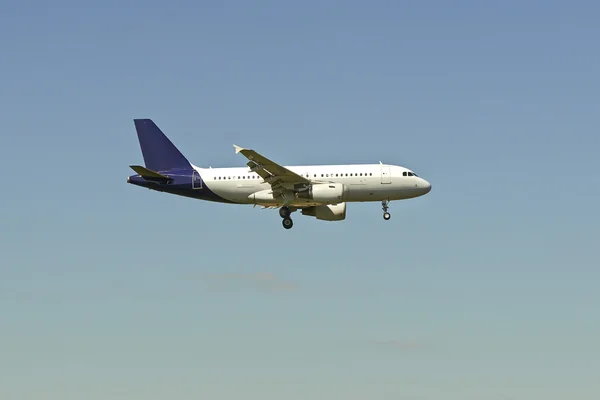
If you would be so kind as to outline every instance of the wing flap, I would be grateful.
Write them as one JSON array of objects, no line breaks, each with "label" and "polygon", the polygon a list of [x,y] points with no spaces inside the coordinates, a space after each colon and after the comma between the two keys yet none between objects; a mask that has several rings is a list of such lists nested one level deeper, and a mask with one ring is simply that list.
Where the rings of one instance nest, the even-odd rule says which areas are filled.
[{"label": "wing flap", "polygon": [[253,150],[243,148],[234,144],[236,154],[241,153],[250,161],[247,164],[251,171],[255,172],[274,188],[276,188],[284,184],[305,184],[311,182],[306,178],[301,176],[278,164]]}]

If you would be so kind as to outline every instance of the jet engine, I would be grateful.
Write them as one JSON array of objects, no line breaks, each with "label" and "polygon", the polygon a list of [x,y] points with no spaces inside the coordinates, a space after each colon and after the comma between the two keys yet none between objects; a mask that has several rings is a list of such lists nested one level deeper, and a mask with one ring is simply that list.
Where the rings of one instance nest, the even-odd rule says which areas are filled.
[{"label": "jet engine", "polygon": [[326,183],[324,184],[311,184],[304,190],[298,191],[298,198],[310,200],[317,203],[334,204],[341,203],[347,199],[348,191],[348,187],[340,183]]},{"label": "jet engine", "polygon": [[333,221],[340,221],[346,219],[346,203],[342,202],[334,205],[329,205],[315,206],[302,209],[302,215],[313,216],[320,220]]}]

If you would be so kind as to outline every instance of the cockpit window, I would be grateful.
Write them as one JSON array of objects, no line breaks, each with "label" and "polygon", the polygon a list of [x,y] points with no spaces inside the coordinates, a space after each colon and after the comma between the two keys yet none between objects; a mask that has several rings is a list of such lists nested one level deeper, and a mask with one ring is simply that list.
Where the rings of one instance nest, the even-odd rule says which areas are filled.
[{"label": "cockpit window", "polygon": [[408,172],[408,176],[413,176],[413,173],[412,172]]},{"label": "cockpit window", "polygon": [[413,172],[413,175],[417,177],[419,176],[417,174]]},{"label": "cockpit window", "polygon": [[407,176],[407,172],[405,170],[403,173],[403,176]]}]

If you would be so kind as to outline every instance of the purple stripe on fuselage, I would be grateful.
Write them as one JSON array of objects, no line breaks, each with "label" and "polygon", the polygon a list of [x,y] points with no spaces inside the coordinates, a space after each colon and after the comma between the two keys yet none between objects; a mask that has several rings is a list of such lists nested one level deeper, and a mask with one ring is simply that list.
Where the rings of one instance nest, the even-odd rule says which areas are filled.
[{"label": "purple stripe on fuselage", "polygon": [[218,195],[208,188],[201,176],[199,176],[200,182],[194,182],[194,174],[195,170],[189,169],[177,169],[179,170],[156,171],[172,179],[169,183],[160,183],[146,180],[139,175],[133,175],[128,178],[127,182],[134,185],[154,190],[168,193],[202,200],[224,203],[236,204]]}]

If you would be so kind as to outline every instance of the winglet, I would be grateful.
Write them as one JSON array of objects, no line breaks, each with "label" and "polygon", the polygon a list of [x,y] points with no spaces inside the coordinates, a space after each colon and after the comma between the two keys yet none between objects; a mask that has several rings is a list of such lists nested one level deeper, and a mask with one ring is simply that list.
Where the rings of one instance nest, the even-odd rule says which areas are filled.
[{"label": "winglet", "polygon": [[244,150],[243,148],[234,144],[235,152],[237,155],[240,151]]}]

